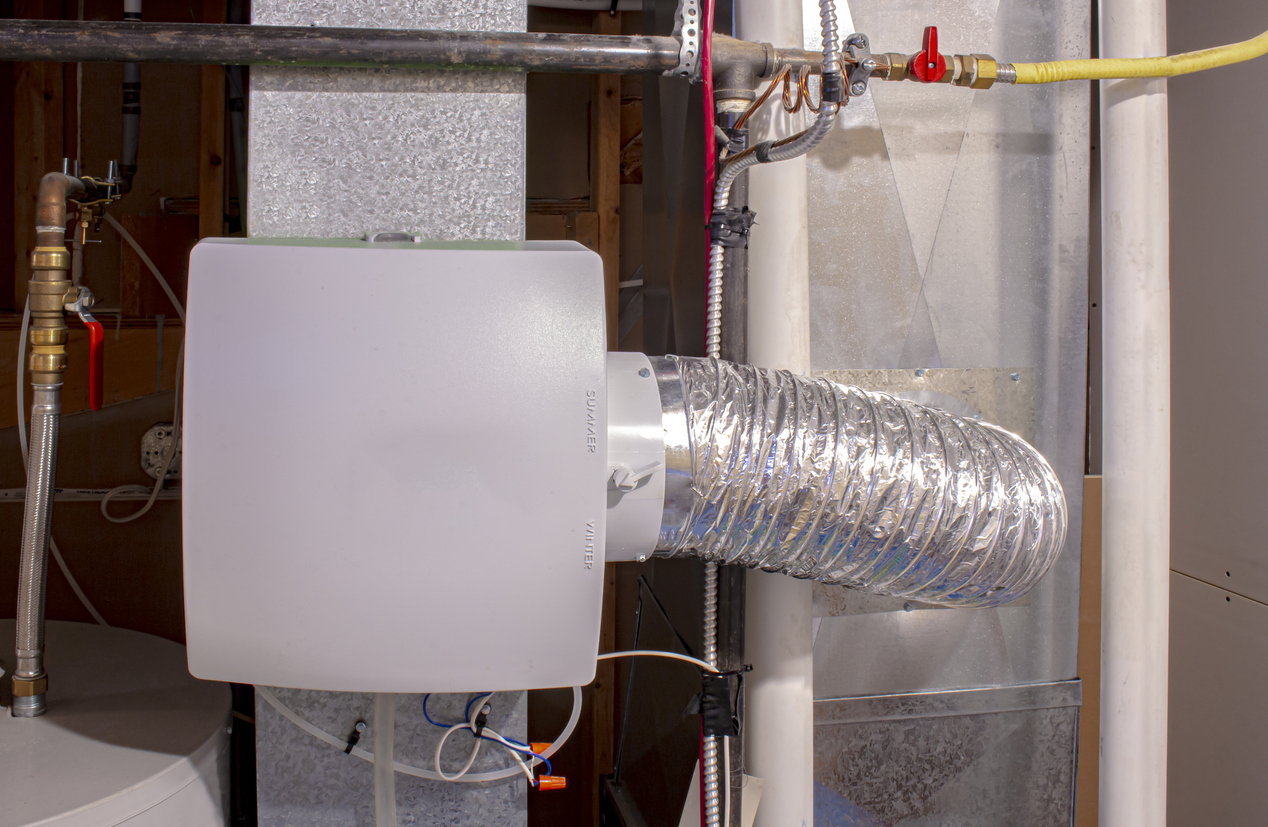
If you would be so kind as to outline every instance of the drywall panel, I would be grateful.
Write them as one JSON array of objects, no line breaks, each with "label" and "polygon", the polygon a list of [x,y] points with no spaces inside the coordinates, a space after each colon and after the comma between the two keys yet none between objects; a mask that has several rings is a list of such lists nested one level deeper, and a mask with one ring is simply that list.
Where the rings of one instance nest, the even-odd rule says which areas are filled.
[{"label": "drywall panel", "polygon": [[[1175,570],[1262,602],[1268,602],[1268,553],[1261,519],[1268,462],[1268,385],[1263,380],[1268,359],[1268,280],[1263,276],[1268,247],[1262,202],[1268,178],[1260,137],[1268,131],[1268,91],[1262,83],[1262,65],[1249,65],[1168,80],[1171,152],[1172,411],[1172,565]],[[1169,49],[1183,51],[1243,40],[1268,28],[1268,6],[1259,0],[1172,0],[1168,4]]]},{"label": "drywall panel", "polygon": [[1268,787],[1263,782],[1263,768],[1268,765],[1268,716],[1263,713],[1264,686],[1268,686],[1268,606],[1175,572],[1171,576],[1170,666],[1170,702],[1168,746],[1168,824],[1177,827],[1196,825],[1262,825],[1268,810]]}]

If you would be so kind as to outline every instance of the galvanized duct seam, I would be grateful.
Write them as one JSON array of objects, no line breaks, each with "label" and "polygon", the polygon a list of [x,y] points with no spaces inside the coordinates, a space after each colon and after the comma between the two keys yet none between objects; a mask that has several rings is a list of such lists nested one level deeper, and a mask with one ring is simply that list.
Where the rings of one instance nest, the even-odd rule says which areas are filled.
[{"label": "galvanized duct seam", "polygon": [[685,418],[692,483],[666,511],[677,515],[662,533],[660,555],[683,554],[937,604],[971,607],[999,606],[1020,597],[1044,575],[1063,547],[1068,519],[1064,495],[1053,470],[1036,450],[1008,431],[903,400],[819,380],[708,359],[665,357],[654,361],[662,383],[681,382],[682,410],[665,414]]}]

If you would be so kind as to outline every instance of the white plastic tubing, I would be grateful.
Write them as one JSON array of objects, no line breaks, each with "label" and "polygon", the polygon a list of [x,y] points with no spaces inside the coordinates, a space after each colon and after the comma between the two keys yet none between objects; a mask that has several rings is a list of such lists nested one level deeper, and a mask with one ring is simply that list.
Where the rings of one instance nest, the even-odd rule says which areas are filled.
[{"label": "white plastic tubing", "polygon": [[[747,773],[766,780],[754,827],[798,827],[813,824],[812,583],[777,574],[753,571],[747,575],[745,660],[755,666],[745,685],[745,760]],[[760,217],[761,229],[751,235],[748,259],[748,358],[753,365],[805,374],[810,370],[807,167],[805,157],[750,168],[749,205]],[[797,0],[738,0],[736,7],[737,35],[744,39],[768,41],[779,47],[800,47],[803,42],[801,3]],[[779,115],[753,123],[751,139],[756,142],[792,133]],[[770,132],[759,133],[765,123]]]},{"label": "white plastic tubing", "polygon": [[[1103,537],[1100,824],[1116,827],[1162,827],[1166,822],[1169,584],[1170,405],[1169,214],[1167,88],[1165,80],[1114,80],[1101,83],[1103,252]],[[1100,8],[1101,57],[1117,58],[1166,55],[1165,0],[1102,0]]]}]

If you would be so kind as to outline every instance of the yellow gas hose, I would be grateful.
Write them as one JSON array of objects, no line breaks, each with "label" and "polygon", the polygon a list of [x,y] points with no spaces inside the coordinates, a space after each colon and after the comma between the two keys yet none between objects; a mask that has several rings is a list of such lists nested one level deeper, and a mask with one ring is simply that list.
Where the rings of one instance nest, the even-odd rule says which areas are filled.
[{"label": "yellow gas hose", "polygon": [[1255,38],[1235,44],[1176,55],[1153,58],[1071,60],[1039,63],[1014,63],[1017,74],[1016,84],[1040,84],[1071,80],[1088,80],[1134,78],[1162,78],[1197,72],[1247,61],[1268,54],[1268,31]]}]

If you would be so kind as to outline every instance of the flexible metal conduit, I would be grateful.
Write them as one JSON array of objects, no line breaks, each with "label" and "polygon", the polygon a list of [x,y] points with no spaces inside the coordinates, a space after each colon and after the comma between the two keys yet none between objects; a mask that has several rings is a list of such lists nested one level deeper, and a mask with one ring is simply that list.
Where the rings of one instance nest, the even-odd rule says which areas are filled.
[{"label": "flexible metal conduit", "polygon": [[667,439],[676,434],[686,445],[666,445],[670,475],[658,554],[682,554],[936,604],[967,607],[999,606],[1023,595],[1046,573],[1064,545],[1067,523],[1066,501],[1054,472],[1041,455],[1020,438],[990,424],[967,420],[907,401],[817,379],[714,360],[670,356],[652,359],[662,390]]}]

